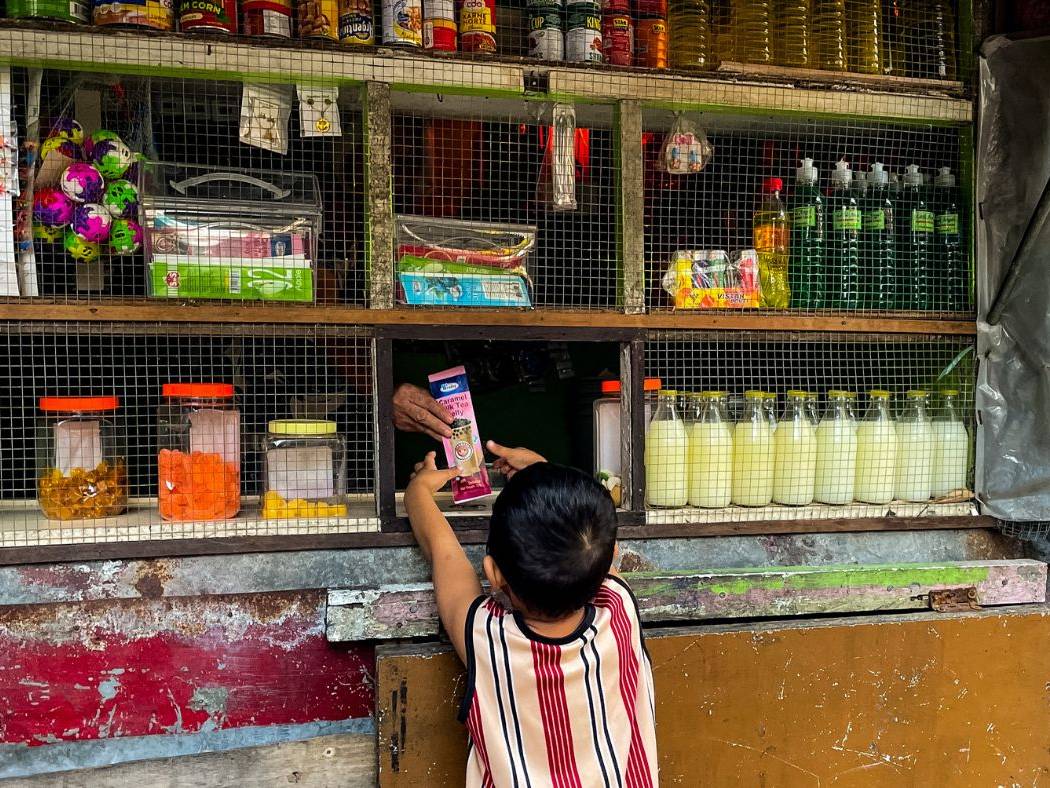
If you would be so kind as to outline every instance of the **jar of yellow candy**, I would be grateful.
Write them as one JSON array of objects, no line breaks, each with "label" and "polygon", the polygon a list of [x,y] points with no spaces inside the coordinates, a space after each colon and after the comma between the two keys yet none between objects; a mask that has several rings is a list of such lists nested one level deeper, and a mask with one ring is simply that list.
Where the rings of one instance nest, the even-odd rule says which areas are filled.
[{"label": "jar of yellow candy", "polygon": [[37,482],[39,507],[50,520],[78,520],[111,517],[123,513],[127,505],[127,474],[124,445],[113,421],[119,404],[118,397],[100,396],[96,397],[44,397],[39,400],[41,415],[37,432]]},{"label": "jar of yellow candy", "polygon": [[289,419],[269,421],[267,434],[263,441],[265,468],[262,501],[262,515],[264,519],[345,517],[347,513],[346,494],[346,453],[345,440],[337,431],[337,425],[334,421]]}]

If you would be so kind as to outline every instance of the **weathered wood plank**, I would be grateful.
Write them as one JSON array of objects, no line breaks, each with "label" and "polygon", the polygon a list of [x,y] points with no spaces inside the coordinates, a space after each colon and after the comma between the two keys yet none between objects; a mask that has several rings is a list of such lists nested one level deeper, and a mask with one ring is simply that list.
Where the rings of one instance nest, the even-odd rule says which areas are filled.
[{"label": "weathered wood plank", "polygon": [[[959,588],[975,588],[977,605],[990,606],[1044,602],[1046,597],[1047,565],[1039,561],[1021,559],[918,564],[732,569],[703,572],[626,574],[639,601],[643,620],[650,622],[682,621],[928,609],[930,591]],[[330,590],[327,611],[327,638],[335,642],[427,636],[437,634],[440,628],[431,584],[412,584],[361,590]]]},{"label": "weathered wood plank", "polygon": [[362,90],[362,104],[366,116],[365,159],[366,174],[365,183],[369,304],[372,309],[383,310],[392,308],[394,304],[394,227],[392,187],[391,94],[389,85],[377,82],[368,82]]},{"label": "weathered wood plank", "polygon": [[230,788],[234,786],[293,785],[303,788],[372,788],[376,780],[375,737],[370,734],[339,734],[300,741],[188,756],[142,761],[101,768],[80,770],[4,781],[5,788],[195,788]]},{"label": "weathered wood plank", "polygon": [[625,100],[618,103],[616,112],[618,175],[619,182],[616,192],[620,195],[618,238],[620,255],[623,311],[629,314],[641,314],[645,312],[645,264],[644,243],[645,231],[644,172],[642,144],[643,130],[641,105],[636,101]]}]

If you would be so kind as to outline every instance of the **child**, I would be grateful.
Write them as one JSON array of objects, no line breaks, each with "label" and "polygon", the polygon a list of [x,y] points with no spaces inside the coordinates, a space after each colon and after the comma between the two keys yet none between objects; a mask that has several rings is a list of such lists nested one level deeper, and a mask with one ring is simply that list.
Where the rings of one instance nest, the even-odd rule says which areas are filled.
[{"label": "child", "polygon": [[494,503],[483,569],[490,586],[510,600],[510,610],[483,593],[477,576],[447,521],[434,502],[434,494],[459,473],[456,469],[436,470],[433,451],[419,464],[405,495],[406,508],[419,546],[432,568],[439,615],[448,636],[467,669],[468,681],[459,716],[470,732],[466,786],[550,786],[572,788],[657,785],[655,721],[651,667],[643,642],[637,606],[627,585],[612,568],[616,547],[616,513],[606,489],[581,471],[551,464],[527,449],[506,449],[490,441],[488,446],[509,481]]}]

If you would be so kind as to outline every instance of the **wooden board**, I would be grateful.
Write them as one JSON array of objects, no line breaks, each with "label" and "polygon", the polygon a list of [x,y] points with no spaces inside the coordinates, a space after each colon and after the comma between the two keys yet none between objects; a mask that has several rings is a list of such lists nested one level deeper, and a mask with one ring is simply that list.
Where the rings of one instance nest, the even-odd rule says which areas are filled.
[{"label": "wooden board", "polygon": [[[739,618],[760,618],[818,614],[930,609],[930,593],[947,589],[975,589],[974,603],[985,606],[1045,602],[1048,565],[1038,561],[1022,559],[877,566],[868,565],[732,569],[698,572],[626,574],[639,601],[643,620],[649,623]],[[329,641],[348,642],[438,635],[439,625],[435,598],[430,584],[380,586],[372,589],[329,591],[326,630]]]},{"label": "wooden board", "polygon": [[101,768],[82,770],[4,781],[5,788],[217,788],[294,785],[300,788],[370,788],[376,784],[375,737],[370,734],[340,734],[299,741],[229,751],[136,762]]},{"label": "wooden board", "polygon": [[[1050,611],[1041,605],[1000,612],[926,614],[666,630],[651,633],[648,642],[654,665],[662,785],[692,786],[775,786],[779,788],[898,788],[902,786],[1034,786],[1050,779],[1048,676],[1046,656],[1050,651]],[[463,784],[466,737],[455,720],[455,707],[463,687],[463,674],[454,653],[381,647],[377,651],[379,784],[385,788]]]}]

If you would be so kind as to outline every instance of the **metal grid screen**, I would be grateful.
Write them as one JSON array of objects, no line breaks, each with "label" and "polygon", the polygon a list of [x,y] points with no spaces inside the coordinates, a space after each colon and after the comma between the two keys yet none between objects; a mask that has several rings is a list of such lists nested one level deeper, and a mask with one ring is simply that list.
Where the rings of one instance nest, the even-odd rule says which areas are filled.
[{"label": "metal grid screen", "polygon": [[[356,330],[314,327],[163,325],[8,324],[0,332],[0,360],[9,372],[0,384],[0,423],[5,437],[0,462],[0,540],[6,545],[300,533],[333,533],[376,529],[374,497],[374,429],[371,339]],[[158,488],[179,472],[157,467],[161,452],[182,450],[187,454],[206,454],[217,441],[205,422],[193,427],[189,416],[165,416],[173,399],[162,396],[162,386],[173,383],[220,383],[233,385],[241,438],[221,447],[228,461],[238,461],[240,483],[230,495],[241,495],[239,514],[226,519],[198,518],[197,502],[172,517],[162,517],[158,507]],[[103,484],[90,476],[100,462],[125,468],[127,511],[114,516],[90,516],[111,511],[91,507]],[[113,396],[120,401],[115,409],[80,417],[90,423],[84,434],[71,429],[67,410],[43,412],[40,398],[88,397]],[[300,445],[292,434],[272,434],[266,448],[262,444],[277,420],[294,420],[294,424],[330,422],[333,432],[310,436]],[[50,497],[67,508],[68,519],[46,518],[37,502],[38,484],[57,470],[61,471]],[[276,506],[265,512],[261,496],[266,490],[314,490],[281,497],[305,499],[299,509]],[[195,456],[188,472],[202,491],[206,486]],[[336,501],[346,509],[321,509],[315,501]],[[109,423],[101,428],[89,426],[101,418]]]},{"label": "metal grid screen", "polygon": [[914,338],[870,335],[675,333],[646,342],[646,376],[659,378],[665,393],[649,400],[650,421],[645,435],[647,502],[650,509],[672,511],[695,506],[685,517],[707,516],[723,520],[789,519],[951,513],[970,498],[974,362],[973,341],[963,338]]},{"label": "metal grid screen", "polygon": [[[760,308],[783,310],[868,312],[907,311],[926,316],[972,313],[970,259],[960,176],[960,131],[957,127],[868,123],[846,120],[804,121],[705,114],[670,115],[650,111],[644,135],[647,302],[651,310]],[[682,158],[675,134],[687,123],[708,145],[693,172],[670,173],[668,165]],[[739,252],[750,249],[757,251],[757,260]]]}]

